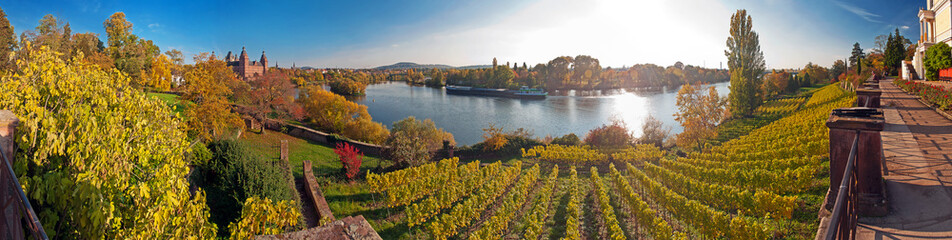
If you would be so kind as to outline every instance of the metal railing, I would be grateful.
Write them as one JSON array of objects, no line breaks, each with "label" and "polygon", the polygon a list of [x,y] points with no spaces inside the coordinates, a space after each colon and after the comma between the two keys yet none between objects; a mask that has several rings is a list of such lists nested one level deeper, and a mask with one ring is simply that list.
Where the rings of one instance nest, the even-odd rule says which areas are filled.
[{"label": "metal railing", "polygon": [[856,131],[851,148],[842,179],[838,189],[829,223],[826,229],[826,239],[830,240],[837,239],[855,239],[856,228],[857,224],[856,201],[857,194],[853,192],[856,189],[857,177],[854,171],[858,147],[858,143],[860,131]]},{"label": "metal railing", "polygon": [[[4,164],[2,167],[3,175],[9,176],[9,181],[0,184],[9,184],[11,192],[1,193],[4,195],[9,194],[16,195],[16,198],[10,198],[3,196],[4,200],[11,199],[15,201],[3,203],[3,209],[7,209],[7,205],[14,203],[21,212],[21,223],[6,223],[6,226],[20,227],[22,223],[29,232],[33,239],[40,239],[47,240],[49,239],[37,215],[33,209],[26,195],[21,186],[11,165],[11,161],[7,157],[6,153],[0,147],[0,157]],[[7,221],[4,216],[1,221]],[[7,229],[7,231],[11,231],[13,229]],[[2,233],[6,235],[10,233]]]}]

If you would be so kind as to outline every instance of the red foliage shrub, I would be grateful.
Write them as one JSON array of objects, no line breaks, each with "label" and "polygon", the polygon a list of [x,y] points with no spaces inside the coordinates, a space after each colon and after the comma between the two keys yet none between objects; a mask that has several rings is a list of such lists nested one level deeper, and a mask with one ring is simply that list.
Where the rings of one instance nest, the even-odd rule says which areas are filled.
[{"label": "red foliage shrub", "polygon": [[614,121],[609,125],[605,125],[591,130],[586,136],[584,140],[585,143],[600,148],[622,148],[632,143],[633,137],[628,129],[622,121]]},{"label": "red foliage shrub", "polygon": [[343,169],[347,179],[351,180],[355,178],[359,171],[362,161],[363,154],[353,146],[349,144],[345,143],[338,143],[333,151],[338,155],[343,167]]}]

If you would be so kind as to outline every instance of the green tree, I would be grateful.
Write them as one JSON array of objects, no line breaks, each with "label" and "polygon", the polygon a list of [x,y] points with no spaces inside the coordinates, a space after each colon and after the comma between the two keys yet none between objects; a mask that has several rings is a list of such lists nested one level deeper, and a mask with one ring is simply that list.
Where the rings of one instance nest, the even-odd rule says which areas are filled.
[{"label": "green tree", "polygon": [[904,37],[901,36],[897,28],[895,31],[895,35],[891,34],[889,35],[888,40],[884,54],[884,60],[883,62],[888,72],[887,74],[892,75],[897,74],[900,67],[901,62],[905,57],[905,48],[903,43]]},{"label": "green tree", "polygon": [[134,80],[139,80],[139,84],[145,83],[139,79],[148,67],[149,60],[160,53],[159,48],[153,44],[151,40],[139,39],[137,35],[132,34],[133,24],[126,20],[124,12],[117,12],[112,15],[103,23],[108,37],[108,46],[107,51],[112,58],[116,68],[127,75],[132,76]]},{"label": "green tree", "polygon": [[857,42],[858,43],[854,43],[850,58],[849,57],[850,64],[851,66],[855,66],[858,74],[862,74],[862,61],[865,56],[863,49],[861,48],[859,43]]},{"label": "green tree", "polygon": [[0,80],[0,109],[10,109],[22,120],[16,142],[19,147],[14,168],[23,187],[51,238],[103,239],[192,238],[208,239],[214,236],[216,225],[208,221],[209,214],[203,190],[190,195],[186,178],[189,171],[186,155],[188,143],[180,121],[164,103],[130,87],[130,79],[99,68],[83,61],[63,60],[46,46],[40,46],[19,57],[17,73],[7,73]]},{"label": "green tree", "polygon": [[0,69],[5,71],[11,67],[13,67],[15,63],[11,60],[10,55],[14,50],[16,46],[16,38],[14,28],[10,23],[6,16],[5,12],[0,7]]},{"label": "green tree", "polygon": [[733,115],[740,116],[750,115],[762,102],[762,97],[759,90],[762,81],[761,77],[765,69],[765,63],[762,52],[759,45],[759,35],[752,28],[752,19],[747,14],[746,10],[738,10],[732,16],[731,20],[730,35],[727,41],[728,50],[724,50],[728,60],[728,66],[730,70],[730,92],[729,97],[730,107],[730,111]]},{"label": "green tree", "polygon": [[925,73],[927,79],[933,81],[938,80],[938,74],[939,70],[952,67],[952,48],[944,42],[940,42],[931,46],[927,49],[924,61]]},{"label": "green tree", "polygon": [[830,77],[835,81],[839,76],[847,71],[847,67],[845,62],[842,60],[836,60],[830,69],[829,74],[830,72]]}]

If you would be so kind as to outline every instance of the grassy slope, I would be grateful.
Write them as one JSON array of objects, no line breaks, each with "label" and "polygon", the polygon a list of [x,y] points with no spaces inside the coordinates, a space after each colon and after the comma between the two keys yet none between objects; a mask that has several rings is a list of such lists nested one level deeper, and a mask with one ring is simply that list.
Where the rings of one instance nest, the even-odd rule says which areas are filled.
[{"label": "grassy slope", "polygon": [[164,102],[173,109],[173,112],[181,114],[185,110],[185,106],[188,101],[184,101],[180,100],[180,96],[172,94],[163,93],[147,92],[146,95],[148,96],[155,97]]}]

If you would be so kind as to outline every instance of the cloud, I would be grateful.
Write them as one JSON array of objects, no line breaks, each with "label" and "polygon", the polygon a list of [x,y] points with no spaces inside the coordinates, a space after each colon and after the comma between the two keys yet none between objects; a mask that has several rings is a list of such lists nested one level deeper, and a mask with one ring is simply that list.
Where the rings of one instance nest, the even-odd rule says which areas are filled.
[{"label": "cloud", "polygon": [[163,25],[162,25],[158,23],[152,23],[147,25],[147,27],[153,32],[159,32]]},{"label": "cloud", "polygon": [[900,27],[900,29],[905,30],[909,29],[911,27],[907,26],[904,25]]},{"label": "cloud", "polygon": [[845,3],[838,1],[833,1],[836,5],[870,22],[877,23],[882,23],[882,21],[875,19],[881,16],[873,13],[872,13],[865,9]]}]

